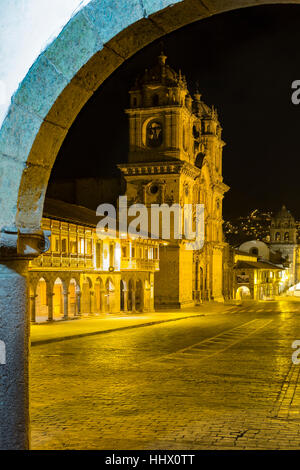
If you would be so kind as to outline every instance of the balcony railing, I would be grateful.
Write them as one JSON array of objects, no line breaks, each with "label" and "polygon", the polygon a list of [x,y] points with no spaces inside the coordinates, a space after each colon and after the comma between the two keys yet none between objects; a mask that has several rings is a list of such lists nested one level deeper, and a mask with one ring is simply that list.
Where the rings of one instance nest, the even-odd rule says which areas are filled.
[{"label": "balcony railing", "polygon": [[[82,254],[64,253],[48,252],[31,261],[31,267],[34,268],[46,269],[51,268],[74,268],[72,269],[81,268],[87,268],[101,270],[101,267],[95,267],[94,264],[93,255]],[[152,259],[148,260],[132,258],[122,258],[120,266],[121,270],[134,270],[157,271],[159,268],[159,259]]]},{"label": "balcony railing", "polygon": [[121,263],[121,270],[145,270],[154,271],[159,269],[159,261],[158,259],[148,260],[132,258],[122,258]]},{"label": "balcony railing", "polygon": [[93,256],[85,254],[86,255],[77,254],[59,253],[55,253],[46,253],[35,259],[31,263],[31,267],[46,268],[57,268],[55,267],[68,268],[70,267],[77,268],[87,267],[92,268],[93,266]]}]

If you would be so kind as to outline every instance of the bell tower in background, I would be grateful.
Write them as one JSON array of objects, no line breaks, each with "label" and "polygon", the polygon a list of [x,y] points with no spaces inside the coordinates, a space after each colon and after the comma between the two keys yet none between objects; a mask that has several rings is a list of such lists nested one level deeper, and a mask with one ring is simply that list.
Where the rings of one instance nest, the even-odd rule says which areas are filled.
[{"label": "bell tower in background", "polygon": [[149,207],[153,204],[178,204],[182,207],[186,204],[204,204],[205,216],[205,244],[201,251],[191,251],[186,249],[187,240],[166,239],[160,250],[160,271],[155,274],[155,305],[159,308],[180,308],[211,299],[222,300],[222,258],[224,246],[222,227],[222,202],[224,194],[229,188],[223,183],[222,172],[222,149],[224,145],[221,136],[222,129],[219,123],[216,110],[207,106],[202,100],[198,91],[192,97],[187,87],[187,82],[181,71],[175,72],[166,62],[166,55],[161,52],[155,65],[140,75],[130,91],[130,106],[126,111],[129,118],[129,148],[128,163],[119,165],[127,184],[128,204],[141,203]]}]

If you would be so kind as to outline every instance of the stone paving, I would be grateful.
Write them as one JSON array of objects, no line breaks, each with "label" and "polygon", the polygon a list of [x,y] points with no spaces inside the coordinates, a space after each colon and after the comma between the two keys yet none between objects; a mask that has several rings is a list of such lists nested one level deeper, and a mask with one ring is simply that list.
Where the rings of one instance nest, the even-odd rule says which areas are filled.
[{"label": "stone paving", "polygon": [[300,449],[300,393],[299,376],[300,366],[292,363],[292,342],[300,337],[300,304],[289,300],[276,302],[254,303],[228,307],[221,315],[216,309],[214,314],[143,327],[42,345],[35,345],[32,349],[31,389],[32,409],[32,446],[36,449],[274,449]]},{"label": "stone paving", "polygon": [[172,321],[193,316],[201,316],[216,313],[225,313],[233,306],[230,304],[224,304],[216,302],[210,303],[205,303],[198,307],[173,311],[167,310],[145,313],[131,313],[105,314],[87,315],[66,321],[62,320],[31,325],[31,345],[50,343],[71,338],[75,338],[110,331],[155,324]]}]

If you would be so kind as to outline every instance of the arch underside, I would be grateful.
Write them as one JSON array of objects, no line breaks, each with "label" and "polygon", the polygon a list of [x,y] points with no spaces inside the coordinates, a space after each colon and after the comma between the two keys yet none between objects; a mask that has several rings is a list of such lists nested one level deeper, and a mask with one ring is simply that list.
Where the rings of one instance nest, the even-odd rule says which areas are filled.
[{"label": "arch underside", "polygon": [[216,14],[239,8],[270,4],[299,4],[300,0],[183,0],[125,0],[121,5],[113,0],[100,1],[93,0],[73,17],[61,33],[39,57],[33,65],[14,96],[7,116],[0,131],[0,230],[7,226],[14,226],[34,231],[40,228],[44,199],[50,173],[60,147],[71,125],[83,106],[102,83],[126,60],[153,41],[181,27]]}]

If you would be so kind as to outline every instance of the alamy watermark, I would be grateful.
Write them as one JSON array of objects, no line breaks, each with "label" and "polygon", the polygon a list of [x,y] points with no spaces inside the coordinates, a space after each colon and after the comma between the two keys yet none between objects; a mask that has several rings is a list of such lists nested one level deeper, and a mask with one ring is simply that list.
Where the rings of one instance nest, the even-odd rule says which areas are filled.
[{"label": "alamy watermark", "polygon": [[299,105],[300,103],[300,80],[294,80],[291,86],[292,90],[294,90],[291,96],[291,100],[294,105]]},{"label": "alamy watermark", "polygon": [[142,204],[133,204],[128,206],[127,196],[120,196],[118,202],[118,210],[111,204],[103,204],[99,205],[96,212],[97,216],[103,217],[97,225],[96,231],[98,238],[102,239],[107,237],[112,238],[117,238],[117,229],[121,237],[152,239],[173,240],[186,240],[185,248],[188,250],[201,250],[204,244],[204,204],[185,204],[182,206],[179,204],[151,204],[149,208]]},{"label": "alamy watermark", "polygon": [[300,358],[298,357],[300,354],[300,340],[295,340],[292,344],[292,348],[295,349],[296,349],[292,355],[292,360],[293,364],[297,364],[296,365],[300,364]]}]

